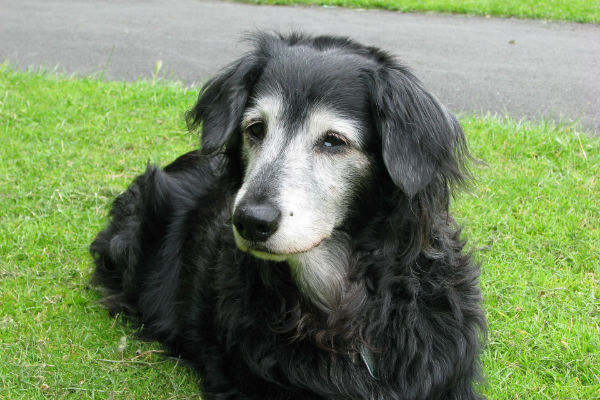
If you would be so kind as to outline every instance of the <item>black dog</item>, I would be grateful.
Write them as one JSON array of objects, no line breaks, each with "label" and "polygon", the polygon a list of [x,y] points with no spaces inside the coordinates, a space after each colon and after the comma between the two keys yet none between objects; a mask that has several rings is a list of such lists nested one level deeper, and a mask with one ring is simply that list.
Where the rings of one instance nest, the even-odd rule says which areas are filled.
[{"label": "black dog", "polygon": [[94,281],[105,290],[104,302],[112,312],[126,311],[143,325],[143,332],[199,369],[204,399],[477,399],[472,382],[477,378],[480,338],[485,329],[477,272],[449,212],[451,189],[468,175],[463,162],[468,155],[459,123],[409,72],[381,50],[338,37],[257,34],[254,49],[207,83],[187,116],[191,130],[202,125],[202,149],[184,155],[163,169],[151,167],[114,201],[109,225],[90,246],[96,265]]}]

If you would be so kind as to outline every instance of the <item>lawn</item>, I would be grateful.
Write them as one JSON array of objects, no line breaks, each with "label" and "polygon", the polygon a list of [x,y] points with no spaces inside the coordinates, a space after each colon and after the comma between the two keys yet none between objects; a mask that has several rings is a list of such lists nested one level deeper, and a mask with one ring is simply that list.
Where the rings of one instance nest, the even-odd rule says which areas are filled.
[{"label": "lawn", "polygon": [[360,8],[378,8],[408,12],[431,12],[454,13],[485,16],[513,17],[572,21],[577,22],[600,23],[600,0],[466,0],[336,0],[240,0],[247,3],[287,5],[295,4]]},{"label": "lawn", "polygon": [[[185,132],[184,111],[193,104],[197,92],[169,82],[107,82],[92,78],[57,77],[46,73],[18,72],[0,65],[0,301],[0,399],[60,398],[175,399],[194,398],[198,393],[195,373],[175,361],[162,359],[159,344],[137,341],[132,330],[119,318],[112,319],[97,302],[98,296],[88,283],[92,266],[86,247],[103,224],[111,201],[149,161],[164,164],[197,145],[197,138]],[[592,140],[570,127],[466,116],[462,119],[473,154],[488,164],[474,168],[478,183],[458,197],[453,206],[482,265],[482,284],[489,323],[489,337],[483,360],[487,382],[481,389],[491,399],[600,398],[600,140]]]}]

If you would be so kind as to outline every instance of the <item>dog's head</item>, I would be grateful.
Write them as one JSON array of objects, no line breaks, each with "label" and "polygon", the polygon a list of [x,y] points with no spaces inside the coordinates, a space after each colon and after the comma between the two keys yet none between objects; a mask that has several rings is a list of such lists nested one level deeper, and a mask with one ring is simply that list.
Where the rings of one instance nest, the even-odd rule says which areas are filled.
[{"label": "dog's head", "polygon": [[376,171],[375,165],[383,165],[389,181],[409,199],[426,190],[433,181],[446,183],[461,178],[460,154],[463,144],[463,133],[457,121],[421,84],[412,74],[380,50],[360,45],[347,39],[332,37],[281,36],[262,34],[255,37],[255,48],[205,85],[196,104],[187,117],[192,128],[202,124],[202,152],[211,153],[226,147],[236,149],[244,166],[244,177],[234,202],[233,217],[234,235],[238,246],[260,258],[286,260],[316,248],[344,224],[355,199]]}]

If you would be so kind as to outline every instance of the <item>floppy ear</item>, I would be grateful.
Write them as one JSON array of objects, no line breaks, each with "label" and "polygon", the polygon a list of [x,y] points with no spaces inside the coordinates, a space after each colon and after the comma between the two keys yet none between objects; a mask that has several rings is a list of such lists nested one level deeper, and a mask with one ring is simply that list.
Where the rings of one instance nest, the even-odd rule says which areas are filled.
[{"label": "floppy ear", "polygon": [[186,114],[187,127],[192,130],[202,124],[201,149],[202,154],[209,154],[218,150],[231,139],[234,132],[238,129],[251,88],[260,75],[262,68],[258,58],[250,54],[230,65],[225,71],[209,80],[200,91],[197,102]]},{"label": "floppy ear", "polygon": [[462,153],[466,151],[462,129],[455,117],[429,93],[425,90],[419,80],[407,70],[399,66],[388,66],[375,72],[371,91],[374,120],[381,139],[383,161],[392,181],[410,197],[422,190],[438,175],[448,182],[463,179]]}]

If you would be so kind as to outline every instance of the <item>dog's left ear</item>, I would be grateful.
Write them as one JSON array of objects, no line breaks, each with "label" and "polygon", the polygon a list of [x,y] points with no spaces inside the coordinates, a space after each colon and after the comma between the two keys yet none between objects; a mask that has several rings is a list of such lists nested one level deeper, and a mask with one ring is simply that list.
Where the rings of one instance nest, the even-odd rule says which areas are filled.
[{"label": "dog's left ear", "polygon": [[463,167],[462,156],[466,151],[462,129],[455,117],[428,92],[414,75],[401,66],[387,66],[375,71],[372,76],[371,101],[375,125],[380,135],[384,164],[393,182],[410,197],[421,191],[439,175],[448,182],[462,180]]},{"label": "dog's left ear", "polygon": [[225,71],[209,80],[203,87],[193,108],[186,113],[186,119],[188,127],[191,131],[202,125],[202,133],[201,140],[202,144],[201,153],[206,154],[214,153],[226,144],[232,137],[234,132],[238,129],[249,94],[252,87],[259,76],[262,69],[260,61],[251,53],[227,67]]}]

